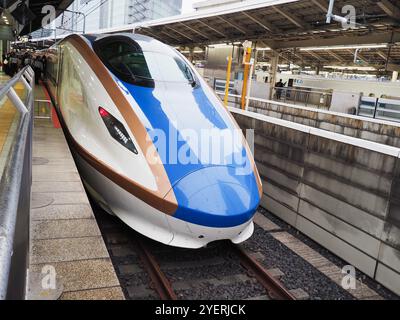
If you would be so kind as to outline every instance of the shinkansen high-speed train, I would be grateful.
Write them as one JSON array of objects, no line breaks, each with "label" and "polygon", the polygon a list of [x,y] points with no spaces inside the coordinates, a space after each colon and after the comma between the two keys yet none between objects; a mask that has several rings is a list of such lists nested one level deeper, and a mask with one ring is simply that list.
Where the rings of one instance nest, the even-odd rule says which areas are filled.
[{"label": "shinkansen high-speed train", "polygon": [[131,228],[148,237],[168,245],[189,248],[200,248],[213,241],[228,239],[235,243],[243,242],[251,236],[254,230],[253,217],[259,204],[262,193],[261,181],[250,150],[244,137],[233,118],[211,89],[183,55],[173,48],[151,38],[133,34],[69,36],[50,49],[47,56],[47,87],[57,108],[61,123],[68,139],[85,186],[89,192],[104,210],[118,217]]}]

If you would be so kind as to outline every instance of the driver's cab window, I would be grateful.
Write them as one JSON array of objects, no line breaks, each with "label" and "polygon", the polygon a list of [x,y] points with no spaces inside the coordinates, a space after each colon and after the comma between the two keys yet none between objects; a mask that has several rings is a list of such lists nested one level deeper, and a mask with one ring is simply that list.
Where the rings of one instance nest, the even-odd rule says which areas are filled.
[{"label": "driver's cab window", "polygon": [[113,42],[106,46],[102,55],[105,60],[109,62],[112,67],[120,72],[125,74],[128,76],[137,76],[147,78],[151,78],[151,76],[143,53],[138,50],[134,47],[125,42]]},{"label": "driver's cab window", "polygon": [[124,39],[113,39],[101,40],[94,45],[95,50],[105,65],[120,79],[131,84],[148,87],[154,87],[156,82],[168,82],[183,83],[194,86],[196,85],[196,78],[189,64],[177,53],[172,49],[167,49],[163,52],[143,51],[136,42],[128,38]]},{"label": "driver's cab window", "polygon": [[127,41],[120,41],[116,40],[111,42],[107,42],[97,48],[97,52],[104,64],[118,77],[127,82],[147,86],[154,86],[151,77],[143,52],[138,48]]}]

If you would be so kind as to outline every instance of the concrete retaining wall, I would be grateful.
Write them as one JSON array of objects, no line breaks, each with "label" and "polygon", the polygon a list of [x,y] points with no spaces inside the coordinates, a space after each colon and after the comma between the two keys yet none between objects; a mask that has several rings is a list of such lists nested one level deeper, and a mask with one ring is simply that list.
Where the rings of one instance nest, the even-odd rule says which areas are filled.
[{"label": "concrete retaining wall", "polygon": [[258,114],[230,108],[242,129],[255,129],[255,158],[264,183],[264,196],[262,202],[264,207],[345,260],[393,291],[400,295],[400,149],[354,138]]},{"label": "concrete retaining wall", "polygon": [[288,104],[275,102],[259,99],[251,99],[249,110],[250,111],[276,118],[286,120],[320,129],[326,130],[348,136],[393,146],[400,148],[400,123],[391,122],[387,121],[372,119],[312,108],[296,106]]}]

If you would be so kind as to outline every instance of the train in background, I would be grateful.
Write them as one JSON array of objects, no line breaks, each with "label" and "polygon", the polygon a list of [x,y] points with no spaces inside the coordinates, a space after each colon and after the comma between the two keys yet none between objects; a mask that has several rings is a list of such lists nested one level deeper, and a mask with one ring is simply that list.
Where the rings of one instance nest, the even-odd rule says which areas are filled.
[{"label": "train in background", "polygon": [[[149,37],[133,34],[113,34],[109,35],[71,35],[59,42],[47,52],[46,84],[57,111],[83,181],[89,193],[105,211],[116,216],[133,229],[150,238],[168,245],[186,248],[200,248],[215,240],[230,240],[234,243],[240,243],[250,238],[254,230],[253,217],[259,205],[262,193],[261,181],[251,152],[243,135],[230,113],[186,58],[173,48]],[[240,142],[224,148],[224,157],[212,162],[204,161],[204,153],[220,152],[203,141],[201,151],[195,149],[194,138],[186,132],[199,134],[208,130],[222,136],[228,133],[240,132]],[[190,154],[190,162],[181,163],[182,149]],[[239,157],[241,161],[226,162]],[[157,137],[154,132],[165,133]],[[165,140],[160,144],[161,136]]]}]

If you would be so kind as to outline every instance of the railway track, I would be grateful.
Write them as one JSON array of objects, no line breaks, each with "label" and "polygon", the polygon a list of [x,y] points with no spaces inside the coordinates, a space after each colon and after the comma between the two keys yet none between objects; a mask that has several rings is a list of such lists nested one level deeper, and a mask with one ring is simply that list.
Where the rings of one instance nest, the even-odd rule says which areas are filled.
[{"label": "railway track", "polygon": [[266,290],[270,297],[277,300],[295,300],[295,297],[285,288],[281,282],[280,282],[267,270],[255,259],[250,255],[241,247],[237,245],[231,244],[233,252],[234,250],[241,261],[241,263],[248,271],[252,273],[263,286]]},{"label": "railway track", "polygon": [[[241,261],[241,265],[246,268],[247,271],[257,279],[262,286],[266,289],[268,296],[275,300],[295,300],[295,297],[277,280],[258,262],[242,248],[238,245],[230,244],[231,249]],[[158,264],[156,260],[149,251],[144,242],[144,240],[138,240],[140,255],[142,262],[146,265],[146,269],[152,280],[154,286],[161,299],[172,300],[177,300],[177,297],[170,283]]]},{"label": "railway track", "polygon": [[100,209],[96,209],[96,217],[126,296],[129,299],[159,299],[163,300],[194,299],[232,299],[295,300],[295,298],[283,285],[250,254],[243,248],[228,242],[224,242],[213,244],[209,248],[198,250],[188,250],[169,247],[157,243],[140,235],[127,227],[116,218],[109,216]]}]

